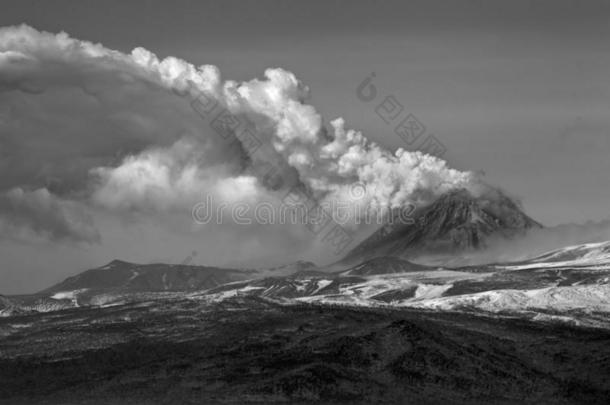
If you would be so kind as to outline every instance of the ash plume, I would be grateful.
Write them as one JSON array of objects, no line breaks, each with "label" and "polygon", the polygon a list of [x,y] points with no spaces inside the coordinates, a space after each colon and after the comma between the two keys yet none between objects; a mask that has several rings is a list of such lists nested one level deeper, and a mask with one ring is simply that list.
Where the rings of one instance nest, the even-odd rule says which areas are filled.
[{"label": "ash plume", "polygon": [[[2,190],[24,186],[38,187],[36,175],[43,170],[61,179],[60,195],[78,194],[80,198],[114,210],[120,208],[165,210],[190,204],[206,192],[214,193],[222,201],[227,199],[253,201],[269,198],[273,194],[256,175],[244,171],[239,161],[214,133],[201,133],[202,123],[177,94],[198,93],[204,95],[236,117],[243,117],[255,126],[257,138],[271,147],[272,158],[280,161],[280,167],[292,169],[317,198],[350,201],[350,187],[356,183],[367,189],[365,200],[356,202],[382,211],[410,203],[425,204],[453,188],[467,188],[474,191],[484,185],[475,174],[449,168],[444,160],[417,152],[400,149],[393,153],[370,141],[360,132],[347,128],[342,118],[335,119],[329,128],[323,127],[321,115],[308,103],[309,91],[292,73],[279,68],[266,70],[263,78],[245,82],[223,81],[218,69],[211,65],[197,66],[173,57],[162,59],[140,47],[124,55],[100,45],[74,39],[63,33],[55,35],[23,26],[0,29],[0,97],[13,111],[3,122],[2,148],[6,155],[2,167],[11,167],[11,175],[0,175]],[[38,139],[47,144],[50,137],[70,143],[70,160],[65,150],[42,147],[26,150],[26,145]],[[109,166],[107,158],[119,149],[127,152],[121,162]],[[19,126],[26,115],[36,115],[36,121]],[[40,128],[53,118],[55,128]],[[252,166],[265,163],[253,158]],[[38,159],[23,159],[25,153]]]}]

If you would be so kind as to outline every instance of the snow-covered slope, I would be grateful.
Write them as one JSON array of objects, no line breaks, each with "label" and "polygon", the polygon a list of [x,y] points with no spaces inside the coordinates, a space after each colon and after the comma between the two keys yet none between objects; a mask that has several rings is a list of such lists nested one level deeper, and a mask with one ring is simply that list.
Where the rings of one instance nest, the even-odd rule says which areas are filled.
[{"label": "snow-covered slope", "polygon": [[0,317],[4,317],[27,314],[37,312],[47,312],[70,308],[75,306],[73,301],[59,297],[53,298],[36,295],[26,296],[4,297],[0,296]]},{"label": "snow-covered slope", "polygon": [[396,258],[377,258],[343,271],[324,275],[308,274],[268,278],[226,285],[207,292],[211,296],[220,299],[237,295],[255,295],[278,300],[321,304],[420,308],[447,311],[477,311],[483,313],[511,313],[515,315],[531,315],[532,311],[537,313],[539,319],[556,319],[574,321],[589,317],[596,322],[584,323],[599,325],[599,317],[606,318],[605,326],[610,326],[610,241],[569,247],[553,251],[524,262],[451,269],[422,266]]},{"label": "snow-covered slope", "polygon": [[566,268],[571,267],[575,268],[582,267],[594,268],[602,270],[610,269],[610,241],[605,242],[591,243],[581,245],[571,246],[551,251],[530,260],[522,264],[511,264],[503,267],[510,270],[540,268]]},{"label": "snow-covered slope", "polygon": [[406,302],[402,305],[440,310],[477,309],[492,312],[508,312],[532,310],[549,310],[558,312],[576,310],[584,310],[592,312],[610,312],[610,284],[562,287],[552,287],[529,290],[497,290],[478,293],[447,297],[437,298],[416,302]]},{"label": "snow-covered slope", "polygon": [[88,305],[105,306],[128,302],[150,301],[171,296],[213,301],[219,301],[236,296],[251,295],[288,303],[301,303],[363,306],[397,308],[418,308],[441,311],[465,311],[489,314],[510,314],[531,317],[532,312],[541,319],[559,319],[610,327],[610,242],[572,246],[549,252],[527,261],[450,269],[418,265],[398,258],[376,258],[341,271],[325,273],[314,269],[301,269],[290,275],[277,274],[273,271],[256,273],[212,268],[196,268],[187,266],[149,265],[135,265],[123,262],[113,262],[106,266],[83,273],[35,296],[7,297],[0,299],[0,314],[7,316],[35,311],[46,311]]}]

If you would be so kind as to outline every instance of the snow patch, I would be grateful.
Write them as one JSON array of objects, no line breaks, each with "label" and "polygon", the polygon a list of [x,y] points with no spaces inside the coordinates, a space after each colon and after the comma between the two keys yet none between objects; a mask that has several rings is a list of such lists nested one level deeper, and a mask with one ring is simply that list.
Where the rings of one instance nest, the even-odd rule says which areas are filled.
[{"label": "snow patch", "polygon": [[333,281],[332,280],[328,280],[322,279],[323,280],[318,280],[316,281],[317,285],[317,289],[311,294],[315,294],[318,292],[331,284],[332,284]]},{"label": "snow patch", "polygon": [[89,290],[88,288],[83,288],[85,289],[81,289],[70,291],[59,292],[55,294],[50,297],[51,299],[60,300],[66,299],[71,300],[75,300],[79,294]]},{"label": "snow patch", "polygon": [[489,312],[539,310],[567,311],[577,309],[591,311],[610,312],[610,285],[602,285],[573,286],[561,287],[552,287],[530,290],[498,290],[458,296],[445,297],[408,303],[404,305],[439,310],[452,310],[464,308],[473,308]]}]

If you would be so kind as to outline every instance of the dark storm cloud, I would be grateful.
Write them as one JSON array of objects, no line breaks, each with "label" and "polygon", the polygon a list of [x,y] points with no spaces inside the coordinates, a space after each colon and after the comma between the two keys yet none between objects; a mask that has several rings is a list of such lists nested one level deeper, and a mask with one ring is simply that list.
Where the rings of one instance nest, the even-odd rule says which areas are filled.
[{"label": "dark storm cloud", "polygon": [[77,202],[73,201],[62,200],[51,194],[45,188],[32,191],[25,191],[19,187],[6,192],[0,194],[0,239],[6,238],[17,239],[28,239],[27,232],[32,232],[41,237],[56,240],[99,242],[101,237],[93,224],[92,218],[87,213],[84,207]]}]

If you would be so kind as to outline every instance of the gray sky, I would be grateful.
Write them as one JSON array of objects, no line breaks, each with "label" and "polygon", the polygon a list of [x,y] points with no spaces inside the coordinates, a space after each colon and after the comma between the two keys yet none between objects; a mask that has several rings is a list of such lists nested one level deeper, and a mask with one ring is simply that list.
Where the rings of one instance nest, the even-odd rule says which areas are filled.
[{"label": "gray sky", "polygon": [[[359,1],[171,1],[78,1],[3,1],[0,26],[25,23],[39,30],[68,32],[72,37],[101,43],[109,48],[127,52],[140,45],[161,56],[177,56],[192,63],[217,65],[226,79],[246,80],[261,76],[266,67],[281,67],[295,73],[312,90],[312,102],[327,121],[342,115],[350,127],[362,130],[367,136],[390,149],[406,146],[375,113],[373,105],[362,103],[356,96],[356,87],[371,71],[376,73],[375,85],[382,95],[393,95],[447,147],[445,157],[456,169],[485,171],[487,180],[521,199],[528,214],[546,225],[607,219],[610,196],[610,76],[610,3],[606,1],[389,1],[381,2]],[[31,280],[36,278],[36,289],[74,272],[76,268],[102,264],[116,249],[41,247],[5,244],[0,251],[11,265],[0,270],[0,292],[30,291]],[[178,261],[196,248],[180,242],[171,253],[157,258]],[[59,268],[36,277],[44,266]],[[139,258],[155,256],[143,248]],[[48,252],[30,256],[29,251]]]}]

